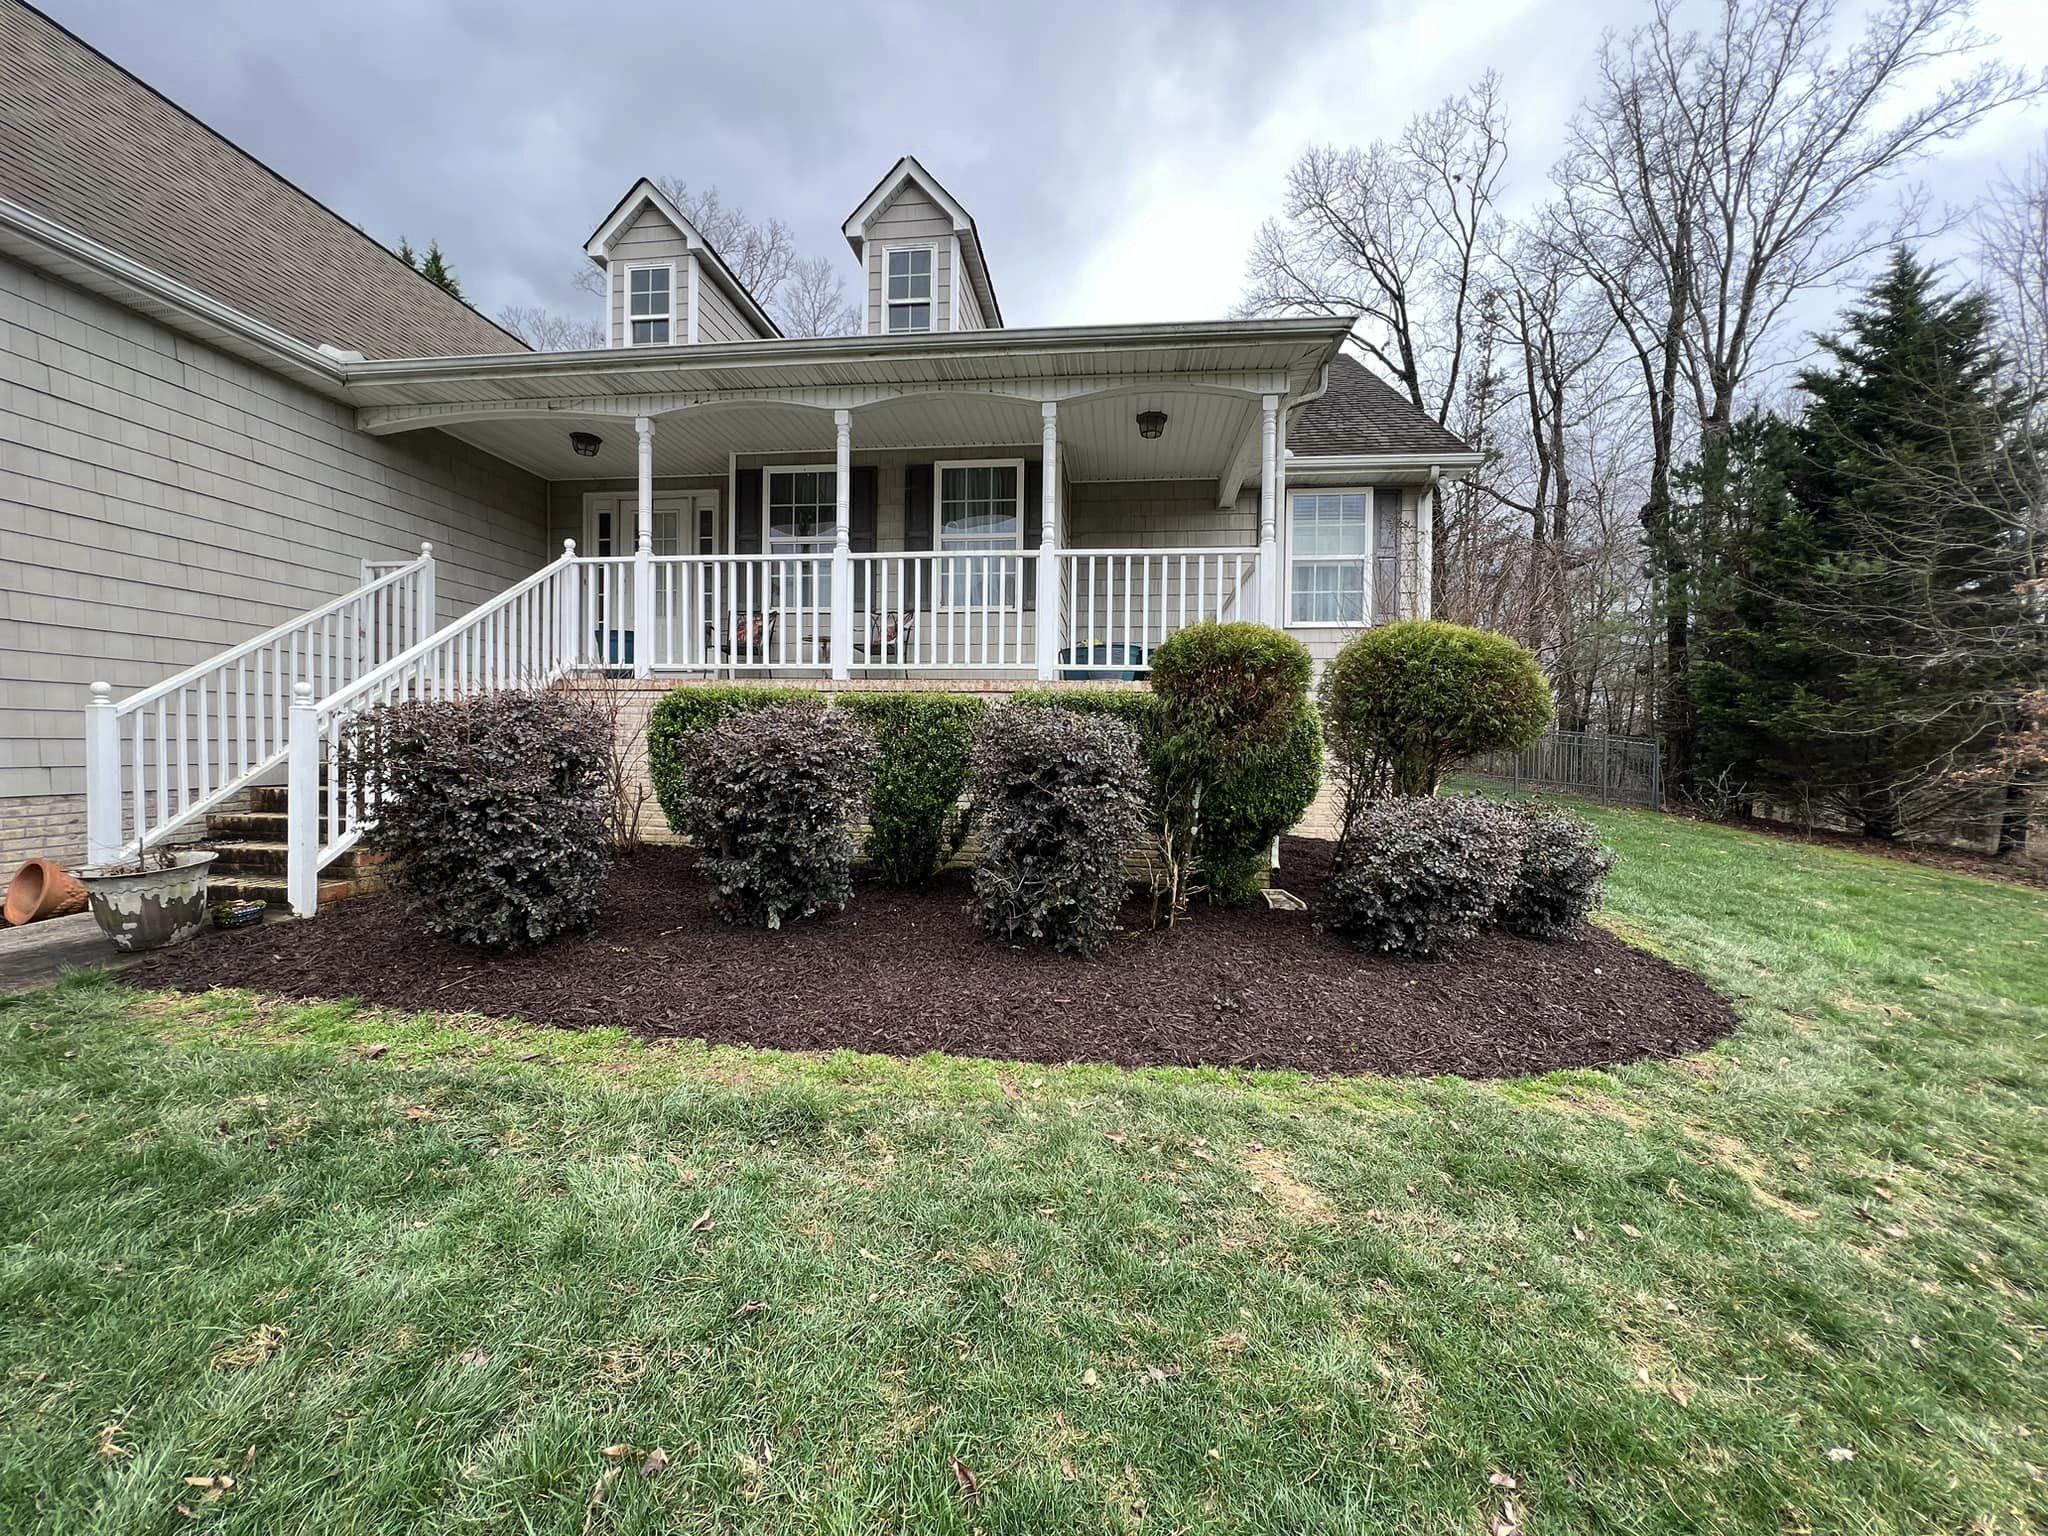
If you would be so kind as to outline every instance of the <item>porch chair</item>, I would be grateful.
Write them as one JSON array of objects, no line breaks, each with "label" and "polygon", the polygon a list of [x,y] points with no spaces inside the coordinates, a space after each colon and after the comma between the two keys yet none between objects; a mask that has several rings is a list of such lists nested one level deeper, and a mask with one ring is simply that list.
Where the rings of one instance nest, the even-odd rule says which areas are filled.
[{"label": "porch chair", "polygon": [[866,634],[854,636],[853,650],[871,662],[898,662],[905,655],[914,635],[917,612],[911,609],[890,610],[872,615]]},{"label": "porch chair", "polygon": [[730,614],[722,626],[718,620],[706,620],[706,651],[730,664],[742,661],[764,662],[774,660],[778,654],[779,610],[770,609],[764,614],[758,610],[751,615]]}]

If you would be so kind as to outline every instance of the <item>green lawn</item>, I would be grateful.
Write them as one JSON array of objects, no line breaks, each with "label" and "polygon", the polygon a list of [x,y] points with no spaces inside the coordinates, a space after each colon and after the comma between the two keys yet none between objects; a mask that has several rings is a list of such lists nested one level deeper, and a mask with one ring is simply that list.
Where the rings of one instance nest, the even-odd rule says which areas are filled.
[{"label": "green lawn", "polygon": [[0,1522],[6,1532],[1483,1531],[1512,1496],[1528,1532],[2038,1531],[2048,1519],[2048,896],[1633,812],[1597,813],[1621,855],[1610,919],[1624,932],[1704,971],[1739,1002],[1745,1031],[1704,1059],[1499,1084],[794,1057],[249,1000],[149,998],[89,978],[0,1005]]}]

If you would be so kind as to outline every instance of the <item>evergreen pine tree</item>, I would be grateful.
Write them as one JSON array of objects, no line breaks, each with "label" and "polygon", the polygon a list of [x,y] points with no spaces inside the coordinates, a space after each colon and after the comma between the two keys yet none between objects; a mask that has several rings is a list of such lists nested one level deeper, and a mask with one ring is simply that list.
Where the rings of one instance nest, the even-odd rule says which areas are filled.
[{"label": "evergreen pine tree", "polygon": [[458,299],[463,297],[459,281],[436,240],[431,240],[424,256],[415,251],[406,237],[401,236],[396,252],[399,257],[423,276]]},{"label": "evergreen pine tree", "polygon": [[[2007,738],[2020,690],[2039,675],[2041,640],[2018,589],[2025,578],[2027,499],[2013,464],[2022,403],[2001,381],[1988,304],[1981,295],[1943,293],[1933,269],[1900,250],[1838,335],[1821,339],[1830,363],[1800,375],[1807,404],[1787,444],[1740,468],[1751,478],[1745,525],[1731,529],[1722,582],[1731,595],[1706,647],[1716,655],[1700,697],[1716,721],[1721,755],[1774,799],[1832,805],[1872,836],[1891,838],[1958,799]],[[1772,462],[1781,463],[1781,494],[1768,486]]]}]

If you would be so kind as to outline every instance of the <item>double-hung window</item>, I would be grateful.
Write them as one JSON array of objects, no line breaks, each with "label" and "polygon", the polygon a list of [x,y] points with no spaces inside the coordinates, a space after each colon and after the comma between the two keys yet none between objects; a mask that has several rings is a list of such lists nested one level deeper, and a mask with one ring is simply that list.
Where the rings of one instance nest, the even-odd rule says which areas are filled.
[{"label": "double-hung window", "polygon": [[628,344],[633,345],[669,344],[673,336],[674,304],[674,270],[671,264],[630,267],[626,272],[628,323]]},{"label": "double-hung window", "polygon": [[1372,549],[1373,493],[1365,490],[1305,491],[1291,492],[1291,622],[1296,624],[1363,625],[1368,617],[1368,555]]},{"label": "double-hung window", "polygon": [[933,330],[934,248],[927,246],[888,249],[885,253],[886,328],[889,333],[927,332]]},{"label": "double-hung window", "polygon": [[942,600],[953,607],[1014,606],[1019,563],[998,558],[1022,549],[1021,485],[1022,465],[1017,461],[939,464],[939,548],[946,558]]},{"label": "double-hung window", "polygon": [[771,567],[772,605],[779,607],[787,605],[830,605],[830,566],[823,557],[831,556],[836,538],[837,506],[836,470],[829,468],[770,469],[766,476],[769,555],[805,557],[801,566],[777,564]]}]

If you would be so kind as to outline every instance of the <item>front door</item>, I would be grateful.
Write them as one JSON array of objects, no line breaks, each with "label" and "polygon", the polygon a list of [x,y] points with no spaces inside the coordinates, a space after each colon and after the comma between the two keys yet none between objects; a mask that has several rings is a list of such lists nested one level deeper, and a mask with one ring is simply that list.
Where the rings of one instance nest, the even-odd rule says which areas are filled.
[{"label": "front door", "polygon": [[[719,516],[719,492],[705,490],[659,494],[652,501],[651,553],[656,557],[719,554],[724,532]],[[595,632],[599,653],[610,665],[631,665],[635,646],[631,570],[601,566],[602,576],[592,594]],[[637,492],[591,494],[585,497],[584,551],[597,559],[629,558],[637,552],[639,515]],[[686,578],[679,569],[668,565],[654,571],[654,607],[657,632],[666,632],[672,605]],[[657,658],[667,650],[657,644]]]}]

